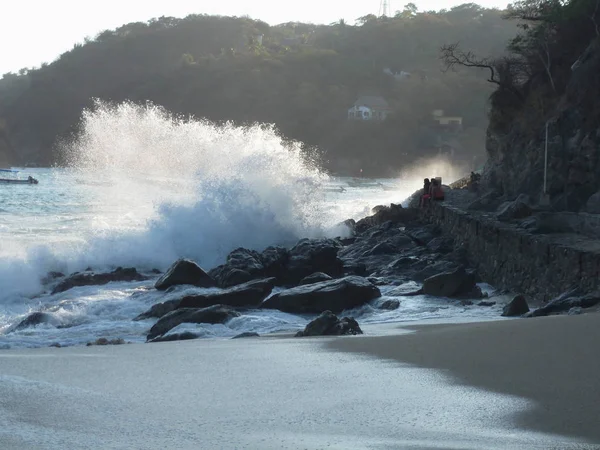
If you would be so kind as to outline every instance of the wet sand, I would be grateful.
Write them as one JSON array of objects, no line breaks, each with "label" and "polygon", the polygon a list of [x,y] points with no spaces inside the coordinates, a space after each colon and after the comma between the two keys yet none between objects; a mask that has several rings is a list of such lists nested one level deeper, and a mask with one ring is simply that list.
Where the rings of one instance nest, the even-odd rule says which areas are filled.
[{"label": "wet sand", "polygon": [[443,371],[452,377],[457,384],[472,386],[499,393],[513,395],[532,400],[534,406],[515,415],[515,425],[523,429],[531,429],[543,432],[582,437],[600,445],[600,314],[592,313],[578,316],[560,316],[469,324],[424,326],[416,327],[417,333],[400,336],[366,337],[354,340],[336,340],[327,344],[331,349],[361,353]]},{"label": "wet sand", "polygon": [[[241,340],[202,340],[153,344],[137,344],[108,347],[79,347],[0,351],[0,449],[216,449],[436,449],[595,449],[581,437],[595,437],[597,432],[590,428],[598,391],[592,380],[599,372],[592,350],[597,332],[597,318],[584,317],[533,321],[432,326],[413,334],[399,336],[297,339],[284,337]],[[543,404],[547,408],[562,408],[542,416],[527,399],[471,387],[465,382],[491,390],[490,376],[507,389],[496,390],[535,399],[551,394],[557,398]],[[566,414],[563,424],[543,427],[527,418],[536,417],[554,420]],[[453,378],[427,367],[450,369],[453,376],[465,376],[462,384],[453,383]],[[370,333],[389,333],[390,328],[364,327]],[[566,337],[560,346],[552,342],[554,332]],[[585,336],[579,347],[566,338]],[[399,361],[420,362],[424,367],[410,366]],[[577,437],[567,437],[556,434],[565,431]],[[515,417],[522,426],[515,428]]]}]

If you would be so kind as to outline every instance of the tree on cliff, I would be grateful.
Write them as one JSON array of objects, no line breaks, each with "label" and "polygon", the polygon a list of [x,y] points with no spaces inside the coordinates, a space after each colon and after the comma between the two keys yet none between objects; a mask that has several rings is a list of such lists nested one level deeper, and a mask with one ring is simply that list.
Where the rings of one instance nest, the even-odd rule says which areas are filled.
[{"label": "tree on cliff", "polygon": [[[6,121],[5,134],[24,162],[31,158],[44,163],[54,162],[55,155],[50,150],[58,137],[69,134],[77,125],[82,109],[91,105],[92,99],[152,101],[174,112],[217,121],[275,123],[283,135],[323,149],[332,169],[342,168],[346,162],[356,161],[356,166],[379,172],[389,166],[400,166],[420,155],[434,154],[439,136],[428,128],[432,110],[441,109],[463,118],[464,125],[471,130],[463,141],[468,153],[482,152],[483,142],[473,146],[473,136],[482,136],[486,126],[486,102],[490,89],[482,75],[465,70],[443,74],[439,68],[438,51],[441,45],[462,38],[463,44],[481,54],[493,54],[500,51],[515,31],[515,25],[503,20],[501,11],[465,4],[446,11],[419,12],[409,4],[399,16],[391,18],[364,17],[355,25],[339,22],[328,26],[296,23],[273,26],[247,18],[192,15],[182,19],[163,17],[107,30],[68,51],[49,64],[17,74],[5,74],[0,81],[0,117]],[[361,95],[379,95],[385,98],[395,112],[387,121],[377,124],[359,124],[347,121],[347,111]]]}]

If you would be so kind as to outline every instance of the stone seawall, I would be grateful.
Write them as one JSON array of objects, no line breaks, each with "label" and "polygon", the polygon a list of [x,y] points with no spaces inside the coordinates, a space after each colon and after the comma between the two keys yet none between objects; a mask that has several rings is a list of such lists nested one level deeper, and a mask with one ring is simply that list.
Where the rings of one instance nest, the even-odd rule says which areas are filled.
[{"label": "stone seawall", "polygon": [[444,233],[454,238],[456,243],[464,247],[468,261],[478,272],[484,281],[496,287],[527,295],[538,300],[547,301],[578,285],[587,292],[599,288],[600,260],[600,242],[580,235],[570,234],[532,234],[513,225],[500,222],[490,215],[472,214],[454,207],[446,203],[436,203],[420,212],[421,221],[438,224]]}]

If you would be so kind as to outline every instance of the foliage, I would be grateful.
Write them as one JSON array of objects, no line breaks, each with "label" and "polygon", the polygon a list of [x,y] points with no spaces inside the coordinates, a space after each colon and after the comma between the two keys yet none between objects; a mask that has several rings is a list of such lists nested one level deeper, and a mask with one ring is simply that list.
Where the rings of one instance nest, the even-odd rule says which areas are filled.
[{"label": "foliage", "polygon": [[[437,12],[420,12],[410,3],[395,18],[365,16],[352,25],[342,21],[329,25],[290,23],[273,26],[247,18],[194,15],[181,19],[165,17],[134,23],[100,33],[38,69],[25,69],[19,74],[5,74],[0,81],[0,116],[6,123],[4,137],[10,141],[19,162],[53,163],[57,158],[50,150],[57,139],[74,131],[83,108],[91,105],[92,99],[152,101],[175,112],[216,121],[275,123],[283,135],[304,142],[308,148],[320,147],[330,169],[351,172],[363,167],[366,173],[381,174],[389,167],[397,168],[419,156],[435,155],[435,141],[445,137],[430,127],[432,109],[442,109],[453,115],[462,116],[470,133],[453,137],[466,143],[465,158],[483,153],[483,139],[477,145],[472,136],[482,136],[487,125],[486,102],[491,90],[483,75],[462,69],[451,73],[442,73],[438,56],[440,46],[459,40],[476,53],[499,54],[516,30],[514,24],[503,20],[503,12],[468,4]],[[347,111],[360,95],[380,95],[388,101],[395,112],[387,121],[380,123],[357,123],[347,121]],[[383,72],[387,67],[393,73],[407,72],[411,77],[397,78]]]}]

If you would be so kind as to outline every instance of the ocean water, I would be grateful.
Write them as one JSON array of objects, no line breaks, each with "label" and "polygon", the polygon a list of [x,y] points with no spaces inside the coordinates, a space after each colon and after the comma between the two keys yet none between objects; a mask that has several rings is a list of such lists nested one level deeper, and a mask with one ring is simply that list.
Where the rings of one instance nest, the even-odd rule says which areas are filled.
[{"label": "ocean water", "polygon": [[[207,270],[223,262],[228,253],[239,246],[259,250],[273,244],[291,246],[301,237],[340,236],[347,232],[340,224],[344,219],[365,217],[375,205],[401,202],[419,187],[422,174],[403,173],[397,178],[356,183],[350,178],[331,177],[319,170],[317,164],[301,155],[299,144],[285,142],[271,126],[235,127],[176,117],[156,106],[127,104],[111,105],[98,102],[92,110],[83,112],[81,133],[59,148],[68,162],[67,168],[45,169],[23,169],[22,176],[32,175],[40,181],[38,185],[0,185],[0,348],[41,347],[52,344],[79,345],[104,337],[142,343],[153,321],[134,322],[130,319],[171,295],[181,295],[181,290],[166,296],[151,289],[154,280],[136,283],[113,283],[103,286],[80,287],[52,296],[44,279],[51,270],[68,274],[90,267],[96,270],[109,270],[119,266],[135,267],[148,274],[153,268],[164,270],[179,257],[192,258]],[[351,312],[363,323],[497,316],[496,309],[466,308],[452,301],[421,296],[401,299],[401,307],[395,311],[381,311],[370,305]],[[248,330],[261,333],[298,330],[312,318],[273,311],[253,311],[224,325],[183,325],[171,332],[193,329],[207,337],[228,337]],[[13,332],[13,326],[33,311],[52,311],[59,321]]]}]

